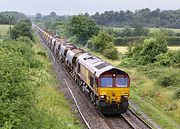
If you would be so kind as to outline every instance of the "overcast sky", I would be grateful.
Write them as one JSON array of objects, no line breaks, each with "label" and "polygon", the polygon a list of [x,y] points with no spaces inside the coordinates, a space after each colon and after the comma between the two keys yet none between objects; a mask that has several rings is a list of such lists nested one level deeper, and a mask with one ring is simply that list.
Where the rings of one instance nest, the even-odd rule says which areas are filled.
[{"label": "overcast sky", "polygon": [[75,14],[83,13],[87,12],[91,14],[93,14],[96,12],[102,12],[110,10],[118,11],[121,10],[132,10],[132,11],[144,8],[149,8],[155,10],[153,9],[159,8],[162,10],[167,10],[171,9],[175,10],[176,9],[180,9],[180,0],[0,0],[0,12],[3,11],[19,11],[29,15],[33,15],[39,12],[43,14],[48,14],[53,11],[60,15]]}]

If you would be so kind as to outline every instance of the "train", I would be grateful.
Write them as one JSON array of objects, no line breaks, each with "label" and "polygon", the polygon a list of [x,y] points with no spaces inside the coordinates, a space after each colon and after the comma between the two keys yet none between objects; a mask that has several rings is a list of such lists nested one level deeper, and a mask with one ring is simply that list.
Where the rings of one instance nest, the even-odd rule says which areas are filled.
[{"label": "train", "polygon": [[33,26],[35,30],[43,41],[49,48],[52,52],[63,65],[72,76],[76,82],[83,92],[85,92],[89,97],[91,102],[98,110],[104,114],[111,114],[113,113],[118,114],[122,114],[126,112],[128,108],[129,104],[128,102],[130,94],[130,78],[128,74],[124,71],[116,67],[96,56],[95,56],[88,52],[82,49],[77,47],[64,38],[59,37],[56,35],[36,25]]}]

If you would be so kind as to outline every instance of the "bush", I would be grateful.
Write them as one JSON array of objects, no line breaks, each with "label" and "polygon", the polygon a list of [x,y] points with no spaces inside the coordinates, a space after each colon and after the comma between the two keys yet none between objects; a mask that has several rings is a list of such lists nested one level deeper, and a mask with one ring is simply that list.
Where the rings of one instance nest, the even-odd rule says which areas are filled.
[{"label": "bush", "polygon": [[162,87],[166,87],[171,86],[174,84],[174,80],[173,77],[167,75],[167,76],[162,77],[159,81],[159,82]]},{"label": "bush", "polygon": [[166,53],[168,49],[167,48],[167,42],[164,40],[163,40],[152,38],[149,39],[145,39],[142,44],[136,44],[133,49],[132,47],[130,54],[129,53],[129,57],[131,55],[135,62],[136,61],[138,64],[145,65],[149,63],[155,63],[156,59],[156,56],[163,53]]},{"label": "bush", "polygon": [[168,53],[163,53],[156,56],[156,63],[157,65],[170,66],[170,61],[171,63],[170,55],[169,57]]},{"label": "bush", "polygon": [[103,51],[103,55],[108,58],[114,60],[118,59],[118,51],[115,47],[111,47],[111,48],[106,49]]},{"label": "bush", "polygon": [[47,57],[47,54],[43,51],[38,51],[37,54],[43,56],[43,57]]},{"label": "bush", "polygon": [[177,99],[180,99],[180,89],[179,89],[175,91],[175,95],[173,96]]},{"label": "bush", "polygon": [[180,50],[176,51],[169,51],[168,54],[170,56],[171,60],[170,62],[171,66],[180,67]]},{"label": "bush", "polygon": [[178,71],[166,71],[162,73],[159,75],[159,76],[157,81],[159,85],[163,87],[167,87],[171,86],[178,87],[179,85],[179,83],[178,83],[180,80],[178,75],[179,75]]},{"label": "bush", "polygon": [[174,51],[170,50],[166,53],[163,53],[156,56],[156,64],[166,66],[180,67],[180,51]]},{"label": "bush", "polygon": [[77,36],[75,35],[73,36],[67,40],[72,43],[77,44],[79,43],[79,40]]},{"label": "bush", "polygon": [[33,84],[31,81],[31,74],[29,67],[30,61],[28,56],[32,57],[34,56],[31,47],[28,46],[24,43],[16,41],[12,41],[14,42],[6,42],[0,43],[0,81],[1,79],[0,86],[0,118],[0,127],[5,128],[18,128],[22,125],[26,125],[27,121],[32,120],[34,119],[33,112],[35,107],[36,101],[34,97],[35,95],[35,90],[37,86],[35,82]]},{"label": "bush", "polygon": [[92,45],[92,49],[98,52],[101,52],[102,53],[105,49],[109,48],[110,47],[108,46],[113,47],[113,44],[112,43],[114,38],[112,36],[105,32],[98,32],[100,33],[96,36],[92,37],[90,41]]},{"label": "bush", "polygon": [[23,36],[21,36],[15,40],[26,43],[30,45],[34,44],[33,43],[32,41],[29,37]]}]

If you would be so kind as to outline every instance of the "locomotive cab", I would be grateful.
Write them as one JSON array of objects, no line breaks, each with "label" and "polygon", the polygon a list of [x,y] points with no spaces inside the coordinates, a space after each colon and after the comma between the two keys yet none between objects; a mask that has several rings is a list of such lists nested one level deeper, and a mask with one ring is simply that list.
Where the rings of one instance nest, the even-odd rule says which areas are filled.
[{"label": "locomotive cab", "polygon": [[[112,112],[112,108],[113,109],[120,113],[124,113],[128,108],[129,89],[130,83],[130,79],[127,73],[124,72],[118,69],[114,68],[115,69],[112,69],[103,73],[99,76],[98,83],[98,98],[99,102],[98,104],[99,108],[103,108],[103,110],[104,110],[109,107],[111,107],[110,108]],[[106,113],[108,112],[107,110]]]}]

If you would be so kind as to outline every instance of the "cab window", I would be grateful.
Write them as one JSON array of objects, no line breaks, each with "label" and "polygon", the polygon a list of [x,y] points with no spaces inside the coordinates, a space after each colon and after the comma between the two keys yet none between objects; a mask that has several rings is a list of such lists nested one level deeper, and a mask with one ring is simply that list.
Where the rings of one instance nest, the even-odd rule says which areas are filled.
[{"label": "cab window", "polygon": [[116,78],[116,87],[127,87],[128,85],[128,78],[124,77],[120,77],[122,78]]},{"label": "cab window", "polygon": [[112,87],[113,83],[113,79],[111,78],[101,78],[101,87]]}]

